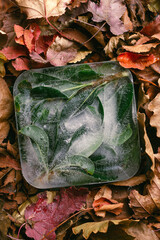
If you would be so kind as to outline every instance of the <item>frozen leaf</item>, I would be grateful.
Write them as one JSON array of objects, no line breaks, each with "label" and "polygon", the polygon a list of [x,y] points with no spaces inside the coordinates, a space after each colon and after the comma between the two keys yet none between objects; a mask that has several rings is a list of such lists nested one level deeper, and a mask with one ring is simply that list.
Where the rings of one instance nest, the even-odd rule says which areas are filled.
[{"label": "frozen leaf", "polygon": [[121,53],[117,58],[118,62],[119,60],[120,65],[126,68],[134,68],[142,70],[154,63],[158,60],[158,58],[152,54],[141,54],[129,52],[123,52],[125,53]]},{"label": "frozen leaf", "polygon": [[13,114],[13,98],[8,87],[6,82],[1,78],[0,79],[0,90],[1,88],[0,95],[0,122],[5,121]]},{"label": "frozen leaf", "polygon": [[88,55],[92,53],[92,51],[78,51],[74,59],[69,62],[70,63],[76,63],[81,61],[85,59]]},{"label": "frozen leaf", "polygon": [[18,46],[7,47],[1,50],[0,52],[4,54],[5,57],[9,60],[15,59],[21,56],[27,56],[27,53],[26,48],[25,48],[22,46],[16,45]]},{"label": "frozen leaf", "polygon": [[25,219],[31,221],[29,222],[33,224],[32,227],[26,224],[26,235],[35,239],[36,240],[41,240],[44,236],[48,239],[52,240],[56,239],[56,235],[54,231],[52,231],[49,235],[49,232],[57,226],[71,214],[75,212],[80,210],[85,202],[88,191],[86,188],[79,188],[79,189],[70,187],[72,188],[65,189],[61,189],[57,194],[51,203],[48,203],[47,195],[46,192],[44,192],[38,195],[38,201],[34,204],[31,205],[26,208],[25,215]]},{"label": "frozen leaf", "polygon": [[111,32],[116,35],[122,34],[127,31],[123,23],[120,19],[124,13],[126,9],[123,0],[118,1],[112,0],[101,0],[99,5],[91,1],[89,1],[88,10],[90,12],[93,14],[93,21],[98,22],[106,21],[109,24]]},{"label": "frozen leaf", "polygon": [[145,53],[149,52],[152,48],[156,48],[160,43],[149,43],[147,44],[143,44],[137,45],[137,44],[133,46],[125,46],[124,44],[123,49],[125,49],[127,51],[129,51],[135,53]]},{"label": "frozen leaf", "polygon": [[18,71],[29,70],[29,60],[26,58],[16,58],[16,60],[12,61],[12,64],[14,68]]},{"label": "frozen leaf", "polygon": [[154,170],[155,164],[155,159],[153,149],[148,136],[147,133],[146,127],[145,125],[146,117],[144,113],[138,113],[138,118],[140,133],[141,139],[143,143],[145,146],[145,151],[148,155],[152,161],[152,165],[151,169]]},{"label": "frozen leaf", "polygon": [[150,125],[157,128],[157,137],[160,137],[160,93],[158,93],[156,97],[149,103],[148,108],[149,110],[153,112],[153,114],[150,119]]},{"label": "frozen leaf", "polygon": [[110,188],[104,185],[98,192],[95,196],[94,199],[94,201],[92,205],[97,216],[105,217],[106,210],[108,212],[115,213],[113,214],[118,215],[122,212],[123,204],[124,203],[118,203],[116,200],[112,199],[112,192]]},{"label": "frozen leaf", "polygon": [[67,6],[70,2],[70,0],[53,0],[55,1],[49,0],[37,0],[33,1],[27,0],[16,0],[17,3],[22,10],[27,14],[29,20],[30,19],[40,18],[45,17],[43,18],[48,18],[52,16],[59,16],[65,13],[65,10]]}]

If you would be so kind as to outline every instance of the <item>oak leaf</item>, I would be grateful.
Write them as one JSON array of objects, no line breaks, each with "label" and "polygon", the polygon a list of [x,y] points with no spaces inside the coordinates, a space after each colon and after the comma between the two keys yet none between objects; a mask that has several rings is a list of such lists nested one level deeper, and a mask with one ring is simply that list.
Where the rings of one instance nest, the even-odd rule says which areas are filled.
[{"label": "oak leaf", "polygon": [[52,16],[59,16],[65,13],[65,10],[67,6],[71,1],[72,0],[36,0],[32,1],[28,0],[16,0],[17,3],[22,10],[23,11],[27,14],[28,18],[28,19],[43,18],[41,17],[48,18]]},{"label": "oak leaf", "polygon": [[127,31],[123,23],[120,19],[124,13],[126,9],[125,5],[123,0],[118,1],[112,0],[101,0],[99,5],[91,1],[89,1],[88,10],[90,12],[93,14],[93,21],[98,22],[106,21],[110,27],[111,32],[115,35],[123,34],[123,33]]}]

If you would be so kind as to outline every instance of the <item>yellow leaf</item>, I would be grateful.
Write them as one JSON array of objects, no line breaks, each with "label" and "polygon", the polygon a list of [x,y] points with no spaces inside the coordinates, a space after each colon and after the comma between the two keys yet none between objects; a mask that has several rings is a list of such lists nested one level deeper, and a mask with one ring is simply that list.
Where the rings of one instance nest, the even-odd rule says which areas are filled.
[{"label": "yellow leaf", "polygon": [[92,53],[92,51],[81,51],[77,52],[77,54],[74,59],[69,62],[70,63],[76,63],[81,61],[86,58],[86,56]]},{"label": "yellow leaf", "polygon": [[67,6],[70,2],[70,0],[32,0],[16,0],[17,3],[22,10],[23,11],[27,14],[28,18],[28,19],[43,18],[41,17],[48,18],[51,16],[59,16],[65,13],[65,10]]}]

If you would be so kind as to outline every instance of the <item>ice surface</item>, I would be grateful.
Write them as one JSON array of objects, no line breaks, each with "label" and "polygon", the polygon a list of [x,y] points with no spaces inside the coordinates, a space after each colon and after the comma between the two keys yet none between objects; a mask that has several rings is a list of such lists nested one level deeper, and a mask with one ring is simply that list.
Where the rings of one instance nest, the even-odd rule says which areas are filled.
[{"label": "ice surface", "polygon": [[[140,159],[140,152],[133,85],[132,81],[132,77],[129,71],[124,69],[115,62],[106,62],[102,63],[84,64],[69,66],[34,70],[26,72],[19,77],[16,82],[14,88],[17,127],[20,131],[19,138],[19,143],[20,153],[23,175],[30,184],[40,188],[60,187],[64,186],[88,184],[121,180],[131,177],[138,170]],[[48,147],[44,147],[40,140],[40,133],[45,140]],[[27,125],[31,132],[26,132]]]}]

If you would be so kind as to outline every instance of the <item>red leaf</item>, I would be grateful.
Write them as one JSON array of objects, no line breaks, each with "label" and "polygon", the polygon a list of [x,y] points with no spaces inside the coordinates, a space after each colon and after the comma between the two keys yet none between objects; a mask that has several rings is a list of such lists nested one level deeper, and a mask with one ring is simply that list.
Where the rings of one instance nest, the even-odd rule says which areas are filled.
[{"label": "red leaf", "polygon": [[29,30],[33,33],[35,41],[38,40],[39,37],[41,33],[40,27],[35,23],[32,23],[30,26]]},{"label": "red leaf", "polygon": [[26,58],[17,58],[16,60],[12,61],[12,64],[14,68],[18,71],[29,70],[29,60]]},{"label": "red leaf", "polygon": [[152,54],[140,54],[129,52],[125,52],[121,54],[117,57],[118,62],[119,60],[120,65],[126,68],[134,68],[142,70],[144,70],[144,69],[157,61],[158,61],[158,58]]},{"label": "red leaf", "polygon": [[45,53],[50,45],[52,44],[53,40],[53,36],[40,36],[36,42],[35,45],[35,51],[39,54],[43,53],[43,52]]},{"label": "red leaf", "polygon": [[34,37],[33,33],[29,30],[25,30],[24,33],[24,41],[27,48],[28,48],[29,52],[32,52],[34,49],[35,44]]},{"label": "red leaf", "polygon": [[26,48],[22,47],[24,46],[20,46],[16,45],[18,46],[7,47],[2,49],[0,52],[2,52],[8,60],[16,59],[17,58],[21,56],[27,56],[27,52]]},{"label": "red leaf", "polygon": [[155,34],[160,32],[160,15],[158,15],[155,20],[151,22],[142,29],[141,32],[142,34],[147,36],[151,36]]},{"label": "red leaf", "polygon": [[33,205],[27,207],[25,213],[25,219],[31,223],[34,223],[30,225],[26,224],[26,234],[27,236],[35,239],[36,240],[41,240],[44,235],[45,235],[48,240],[52,240],[56,239],[56,235],[55,232],[51,232],[51,233],[47,235],[47,233],[48,233],[57,226],[64,220],[68,218],[70,215],[76,211],[79,211],[82,207],[86,200],[88,189],[84,188],[76,189],[78,188],[71,187],[67,189],[61,189],[52,202],[48,204],[47,201],[47,197],[46,192],[39,194],[39,198],[37,202],[38,203],[32,204]]},{"label": "red leaf", "polygon": [[15,24],[14,26],[14,30],[16,34],[16,37],[19,38],[22,36],[23,36],[24,32],[24,28],[20,26]]}]

